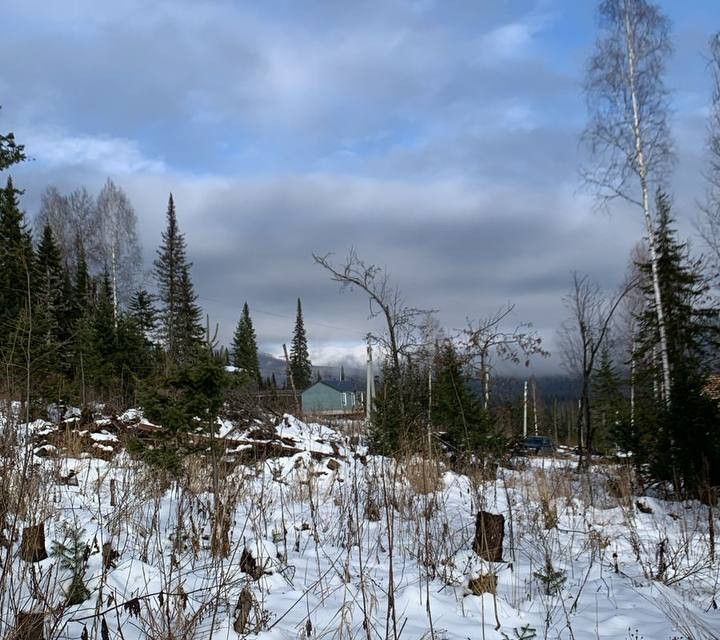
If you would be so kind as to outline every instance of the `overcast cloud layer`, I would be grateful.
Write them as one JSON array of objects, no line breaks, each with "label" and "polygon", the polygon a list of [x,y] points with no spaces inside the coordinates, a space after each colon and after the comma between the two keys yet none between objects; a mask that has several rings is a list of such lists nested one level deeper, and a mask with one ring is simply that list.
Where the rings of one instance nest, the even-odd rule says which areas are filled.
[{"label": "overcast cloud layer", "polygon": [[[23,204],[32,219],[45,186],[98,189],[109,175],[127,191],[138,214],[147,269],[159,242],[169,191],[174,194],[181,229],[185,232],[199,300],[228,342],[245,299],[249,304],[262,349],[276,354],[291,335],[296,297],[302,297],[313,362],[327,364],[348,353],[362,354],[363,335],[376,326],[367,319],[367,302],[358,294],[342,293],[312,261],[311,252],[345,254],[351,244],[365,260],[386,266],[412,305],[438,308],[440,322],[451,332],[509,302],[516,303],[517,320],[533,322],[552,351],[563,314],[562,301],[573,270],[587,272],[610,289],[620,284],[631,247],[643,236],[639,213],[618,205],[609,216],[594,212],[590,198],[580,190],[578,137],[586,119],[581,89],[583,65],[595,39],[594,3],[567,0],[462,2],[421,0],[266,2],[123,0],[119,2],[8,0],[3,5],[4,36],[0,41],[0,131],[13,130],[34,159],[12,172],[25,193]],[[679,161],[672,187],[682,230],[691,235],[696,199],[701,197],[705,117],[710,91],[703,54],[710,32],[720,29],[720,4],[713,0],[682,3],[666,0],[659,3],[673,20],[676,51],[667,82],[675,90],[673,125]]]}]

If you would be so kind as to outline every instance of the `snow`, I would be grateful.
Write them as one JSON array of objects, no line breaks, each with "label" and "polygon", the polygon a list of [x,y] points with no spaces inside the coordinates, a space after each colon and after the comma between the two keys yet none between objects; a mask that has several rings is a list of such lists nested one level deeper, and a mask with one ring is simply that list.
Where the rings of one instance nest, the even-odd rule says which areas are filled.
[{"label": "snow", "polygon": [[[141,639],[167,636],[166,619],[172,620],[177,637],[219,640],[240,637],[233,629],[234,611],[244,588],[252,595],[253,607],[246,630],[261,639],[302,638],[365,638],[365,616],[370,638],[393,637],[389,592],[393,594],[398,635],[410,639],[517,638],[524,625],[537,630],[537,637],[583,640],[602,638],[720,638],[720,613],[712,605],[718,598],[720,563],[709,558],[708,509],[699,503],[666,501],[657,496],[610,497],[606,479],[625,473],[621,466],[594,465],[588,478],[576,475],[574,458],[531,458],[514,461],[514,469],[500,467],[495,481],[442,469],[434,492],[418,492],[412,469],[427,478],[438,468],[417,458],[401,461],[368,455],[363,444],[351,446],[344,432],[286,415],[275,425],[276,436],[295,442],[291,455],[236,466],[222,476],[218,498],[212,494],[212,471],[206,460],[191,461],[192,475],[179,482],[164,478],[123,452],[105,460],[86,452],[79,458],[37,458],[48,550],[67,524],[82,529],[91,549],[85,574],[91,600],[61,610],[56,639],[79,639],[86,624],[91,638],[100,637],[96,606],[104,612],[110,638]],[[488,563],[472,551],[475,515],[480,509],[505,515],[504,562]],[[53,606],[61,605],[70,577],[53,556],[35,564],[40,587]],[[25,563],[16,558],[12,566],[15,592],[2,602],[34,603]],[[229,453],[252,449],[247,427],[221,419],[218,432],[239,440]],[[497,596],[471,594],[468,580],[490,572],[497,574]],[[548,594],[540,577],[549,556],[553,569],[565,572],[565,581],[557,592]],[[101,430],[88,434],[98,452],[112,453],[119,441],[115,434]],[[101,549],[106,542],[120,554],[112,566],[104,572]],[[214,523],[227,525],[215,542],[227,553],[222,559],[212,555]],[[53,426],[38,420],[26,428],[35,437]],[[126,607],[113,608],[138,596],[139,620]],[[55,477],[76,473],[77,486],[56,483]],[[123,424],[140,420],[140,411],[119,417]],[[375,504],[380,520],[370,516],[369,504]],[[112,483],[116,505],[110,505]]]}]

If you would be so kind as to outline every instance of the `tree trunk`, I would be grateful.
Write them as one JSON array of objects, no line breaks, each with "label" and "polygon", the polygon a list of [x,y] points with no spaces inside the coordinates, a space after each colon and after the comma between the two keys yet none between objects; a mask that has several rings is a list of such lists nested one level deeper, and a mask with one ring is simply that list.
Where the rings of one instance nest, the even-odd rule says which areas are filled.
[{"label": "tree trunk", "polygon": [[633,133],[635,141],[636,158],[642,195],[642,206],[648,239],[656,316],[657,316],[663,376],[662,397],[666,407],[670,404],[671,381],[666,330],[657,265],[658,260],[652,213],[650,207],[647,168],[645,157],[636,84],[636,56],[634,34],[630,24],[630,16],[627,10],[625,16],[625,31],[629,70],[629,85],[633,114]]}]

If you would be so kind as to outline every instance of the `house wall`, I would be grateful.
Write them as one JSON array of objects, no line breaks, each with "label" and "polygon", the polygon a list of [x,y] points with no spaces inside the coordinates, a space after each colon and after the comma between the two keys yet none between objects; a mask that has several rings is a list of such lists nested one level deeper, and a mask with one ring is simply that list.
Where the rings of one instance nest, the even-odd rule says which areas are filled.
[{"label": "house wall", "polygon": [[324,411],[351,411],[355,406],[355,394],[351,392],[346,392],[346,404],[343,404],[343,393],[321,383],[317,383],[308,389],[302,392],[302,401],[303,411],[310,413]]}]

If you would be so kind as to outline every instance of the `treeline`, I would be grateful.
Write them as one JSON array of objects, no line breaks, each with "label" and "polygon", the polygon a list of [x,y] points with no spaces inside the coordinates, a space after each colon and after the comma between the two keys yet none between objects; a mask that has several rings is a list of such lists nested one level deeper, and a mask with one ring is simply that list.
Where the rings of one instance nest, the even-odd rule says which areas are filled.
[{"label": "treeline", "polygon": [[[45,190],[34,225],[39,234],[35,238],[19,202],[22,194],[10,177],[0,192],[0,353],[3,395],[10,399],[30,399],[34,413],[41,415],[49,404],[86,406],[100,403],[111,411],[147,403],[151,415],[167,421],[169,417],[158,410],[163,394],[178,399],[187,391],[186,401],[198,408],[222,402],[228,389],[251,394],[264,387],[277,388],[275,379],[261,379],[256,336],[247,302],[243,306],[230,349],[220,346],[198,302],[192,281],[184,234],[180,231],[172,194],[167,205],[166,224],[152,269],[149,289],[141,285],[142,261],[134,211],[125,192],[109,179],[96,198],[81,188],[65,196],[53,187]],[[290,368],[298,390],[310,385],[311,367],[300,299],[290,351]],[[206,385],[201,397],[189,398],[191,387],[201,388]],[[191,426],[194,416],[180,418]],[[230,375],[225,365],[234,365]]]}]

